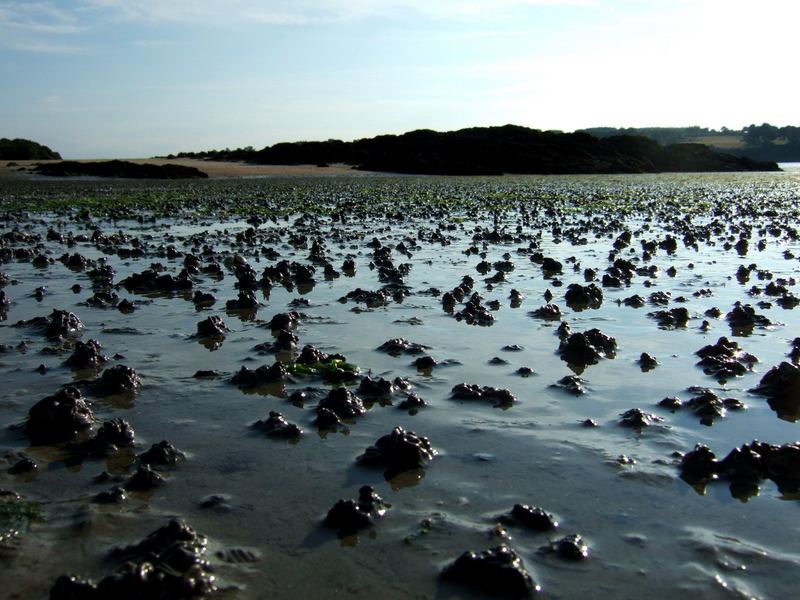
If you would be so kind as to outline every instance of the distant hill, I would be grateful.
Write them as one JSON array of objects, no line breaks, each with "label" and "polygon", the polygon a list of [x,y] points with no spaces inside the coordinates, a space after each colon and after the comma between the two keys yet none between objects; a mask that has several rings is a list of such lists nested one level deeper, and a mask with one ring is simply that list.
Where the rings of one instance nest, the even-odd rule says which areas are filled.
[{"label": "distant hill", "polygon": [[50,148],[33,141],[19,138],[16,139],[0,138],[0,160],[61,160],[60,154],[51,150]]},{"label": "distant hill", "polygon": [[594,136],[602,138],[621,135],[641,135],[654,140],[661,144],[688,143],[700,143],[708,145],[716,150],[756,160],[782,162],[800,162],[800,127],[792,126],[779,127],[764,123],[760,125],[752,124],[739,130],[734,130],[723,127],[719,130],[698,127],[624,128],[598,127],[581,130]]},{"label": "distant hill", "polygon": [[704,145],[679,143],[663,146],[648,137],[625,135],[598,138],[585,132],[567,133],[537,130],[513,125],[499,127],[478,127],[443,133],[429,130],[418,130],[399,135],[385,135],[348,142],[337,140],[314,142],[279,143],[256,151],[252,148],[194,153],[181,153],[176,157],[243,161],[264,164],[314,164],[347,163],[359,169],[412,174],[435,174],[468,175],[515,173],[522,174],[571,174],[778,170],[777,164],[770,162],[760,162],[715,151]]}]

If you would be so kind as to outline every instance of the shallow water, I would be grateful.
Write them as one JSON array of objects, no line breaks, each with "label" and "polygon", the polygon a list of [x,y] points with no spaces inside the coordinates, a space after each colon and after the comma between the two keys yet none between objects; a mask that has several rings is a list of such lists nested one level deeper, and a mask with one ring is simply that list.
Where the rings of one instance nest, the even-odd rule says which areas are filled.
[{"label": "shallow water", "polygon": [[[776,306],[755,309],[775,323],[732,338],[761,360],[750,373],[722,384],[695,366],[697,349],[733,333],[725,320],[704,317],[706,309],[775,299],[748,295],[747,290],[768,280],[736,281],[737,267],[754,263],[777,279],[798,276],[799,241],[758,231],[772,219],[765,209],[777,205],[797,216],[800,174],[791,171],[773,174],[489,178],[485,179],[393,178],[145,184],[126,182],[0,182],[6,209],[28,206],[28,217],[9,212],[2,233],[18,225],[28,233],[118,231],[145,240],[150,255],[135,260],[107,254],[117,282],[159,261],[176,275],[184,259],[158,256],[158,247],[172,245],[181,253],[200,250],[189,238],[199,234],[220,259],[241,253],[259,273],[273,261],[257,254],[270,245],[285,259],[308,264],[309,250],[286,243],[292,230],[325,240],[328,259],[338,270],[346,256],[353,255],[357,274],[325,281],[319,266],[313,289],[272,287],[253,318],[225,310],[225,301],[238,295],[230,268],[221,281],[199,274],[193,287],[218,297],[213,307],[200,309],[182,295],[118,293],[138,304],[133,314],[87,306],[92,280],[57,261],[42,270],[15,259],[0,266],[13,282],[3,289],[13,302],[0,329],[0,344],[28,346],[0,354],[4,385],[0,398],[0,451],[21,450],[39,464],[35,475],[0,474],[0,485],[42,504],[43,515],[4,557],[9,597],[44,597],[58,574],[73,573],[97,579],[112,571],[102,559],[112,546],[134,542],[177,515],[209,537],[210,557],[227,597],[474,597],[480,593],[439,581],[438,572],[466,549],[481,550],[505,542],[519,552],[535,580],[549,597],[671,598],[680,593],[709,597],[792,597],[799,560],[796,498],[786,497],[767,479],[747,502],[732,497],[726,482],[711,482],[702,495],[679,478],[674,455],[703,441],[720,456],[753,438],[780,445],[798,439],[795,423],[777,418],[763,397],[748,393],[771,367],[783,361],[800,329],[800,313]],[[61,447],[32,447],[19,427],[33,403],[81,377],[62,364],[67,355],[41,354],[52,342],[17,321],[50,314],[53,309],[71,310],[83,320],[82,340],[97,339],[115,362],[135,368],[144,383],[135,397],[92,399],[96,419],[126,418],[136,430],[137,453],[165,438],[187,454],[187,460],[164,470],[168,483],[150,493],[131,492],[125,504],[109,507],[90,502],[105,487],[91,482],[101,472],[130,473],[132,457],[67,464]],[[340,354],[374,376],[407,378],[430,405],[414,414],[377,403],[343,431],[317,434],[312,403],[299,408],[286,400],[292,390],[324,383],[300,377],[284,387],[242,391],[229,380],[239,368],[273,364],[273,355],[259,355],[252,347],[273,339],[266,323],[298,298],[307,298],[297,332],[301,344]],[[585,368],[586,394],[578,397],[550,386],[573,371],[558,355],[557,322],[531,318],[549,288],[574,332],[596,327],[619,342],[616,357]],[[661,250],[644,262],[638,239],[659,240],[683,221],[703,225],[715,220],[714,207],[743,199],[758,208],[752,215],[732,215],[754,226],[747,255],[721,247],[727,232],[694,250],[680,243],[674,255]],[[613,242],[624,226],[634,232],[633,243],[618,256],[660,267],[658,278],[635,276],[628,287],[605,289],[601,308],[571,311],[562,299],[568,283],[584,283],[583,268],[593,267],[602,278]],[[358,466],[356,456],[397,425],[429,437],[439,454],[426,469],[386,481],[382,471]],[[59,202],[83,197],[125,198],[150,194],[182,197],[193,211],[147,221],[95,217],[91,222],[50,210]],[[410,263],[407,298],[376,309],[337,300],[355,288],[380,289],[377,271],[370,268],[372,237],[391,247],[409,237],[420,238],[409,258],[393,250],[394,264]],[[363,484],[370,484],[392,506],[371,530],[342,540],[320,523],[336,499],[355,497]],[[472,276],[484,302],[500,301],[492,327],[471,326],[442,311],[441,299],[424,290],[452,290],[466,274]],[[685,388],[697,385],[743,400],[747,407],[705,427],[687,408],[674,414],[655,406],[665,396],[691,397]],[[507,539],[491,533],[499,517],[517,503],[539,505],[558,516],[561,531],[549,537],[509,525]],[[664,307],[630,308],[615,301],[659,291],[673,294],[667,309],[685,305],[692,317],[686,328],[662,329],[646,314]],[[507,388],[519,401],[506,409],[451,399],[450,388],[462,382]],[[399,336],[430,347],[429,355],[447,363],[422,373],[411,364],[413,356],[393,357],[375,350],[382,342]],[[284,206],[287,218],[260,224],[258,244],[235,241],[250,225],[233,212],[245,203]],[[248,427],[275,409],[306,431],[297,444],[268,439]],[[577,531],[589,542],[589,560],[571,564],[539,550],[551,539]],[[195,338],[196,323],[210,315],[220,316],[231,330],[213,352]],[[505,281],[488,290],[473,245],[493,264],[508,253],[515,266]],[[565,263],[558,288],[524,252],[531,239],[534,235],[541,253]],[[635,406],[664,418],[663,422],[638,431],[618,425],[619,414]],[[89,241],[67,248],[59,242],[41,241],[54,259],[69,251],[97,260],[104,254]],[[477,226],[490,229],[496,224],[523,240],[484,244],[471,238]],[[230,548],[247,548],[259,557],[255,562],[225,563],[213,553]],[[325,207],[368,209],[345,224],[333,223]],[[229,511],[201,509],[200,502],[212,493],[229,495]],[[584,222],[586,244],[572,245],[563,233]],[[660,365],[644,373],[636,362],[643,351],[656,356]],[[318,221],[298,226],[296,218],[304,211],[323,213]],[[205,380],[191,377],[199,369],[217,369],[221,377]],[[440,227],[447,245],[421,239]],[[512,287],[525,296],[515,309],[508,297]],[[529,225],[520,218],[520,205],[535,216]],[[42,284],[49,289],[40,302],[31,295]],[[514,372],[525,365],[536,373],[524,379]],[[40,215],[33,208],[43,198],[49,211]],[[700,287],[714,292],[709,298],[692,295]],[[580,426],[589,417],[600,425],[594,429]],[[436,215],[410,207],[432,206]],[[494,356],[509,364],[489,364]]]}]

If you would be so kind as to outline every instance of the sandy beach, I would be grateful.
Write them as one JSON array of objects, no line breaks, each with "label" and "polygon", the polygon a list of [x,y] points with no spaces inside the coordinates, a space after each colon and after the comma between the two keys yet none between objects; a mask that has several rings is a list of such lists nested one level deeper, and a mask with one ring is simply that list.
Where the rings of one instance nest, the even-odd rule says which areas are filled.
[{"label": "sandy beach", "polygon": [[[213,178],[268,177],[317,176],[368,175],[369,172],[357,171],[344,164],[336,164],[325,167],[318,167],[314,165],[261,165],[235,162],[215,161],[209,161],[194,159],[157,159],[121,159],[140,164],[153,164],[160,165],[169,164],[194,167],[206,173]],[[0,178],[13,177],[24,177],[28,174],[19,167],[27,168],[40,163],[57,162],[61,161],[4,161],[0,162]],[[89,160],[77,162],[94,162]],[[111,159],[95,159],[99,160],[113,160]]]}]

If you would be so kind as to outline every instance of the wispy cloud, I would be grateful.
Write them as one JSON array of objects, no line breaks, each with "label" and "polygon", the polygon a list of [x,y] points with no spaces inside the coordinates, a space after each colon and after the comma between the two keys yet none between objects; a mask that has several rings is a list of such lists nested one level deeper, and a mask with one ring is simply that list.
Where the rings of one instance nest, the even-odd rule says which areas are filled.
[{"label": "wispy cloud", "polygon": [[394,17],[406,15],[443,19],[458,19],[500,15],[516,9],[538,6],[584,6],[596,4],[596,0],[438,0],[434,1],[426,0],[173,0],[167,3],[160,0],[86,0],[87,5],[110,12],[120,18],[152,21],[222,23],[238,21],[272,24],[298,25],[325,22],[342,22],[381,17]]},{"label": "wispy cloud", "polygon": [[0,1],[0,46],[26,52],[68,54],[82,53],[85,49],[81,44],[75,43],[74,38],[88,29],[75,14],[53,2],[41,1],[20,2],[16,1]]},{"label": "wispy cloud", "polygon": [[85,27],[81,25],[75,15],[51,2],[28,2],[2,1],[0,5],[0,27],[22,31],[47,34],[72,34],[85,31]]}]

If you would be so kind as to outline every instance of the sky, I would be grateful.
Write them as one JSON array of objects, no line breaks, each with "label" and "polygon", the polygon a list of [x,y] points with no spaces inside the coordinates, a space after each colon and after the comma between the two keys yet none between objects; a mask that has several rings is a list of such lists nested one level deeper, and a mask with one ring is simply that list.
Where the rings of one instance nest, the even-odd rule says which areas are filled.
[{"label": "sky", "polygon": [[585,127],[701,126],[739,128],[751,124],[800,125],[800,82],[796,70],[800,2],[793,0],[49,0],[0,0],[0,137],[34,139],[68,158],[137,158],[187,151],[269,145],[282,141],[352,139],[424,128],[442,131],[510,123],[536,128],[569,131]]}]

